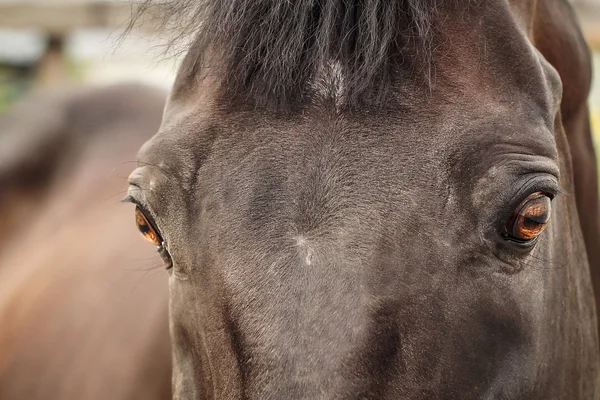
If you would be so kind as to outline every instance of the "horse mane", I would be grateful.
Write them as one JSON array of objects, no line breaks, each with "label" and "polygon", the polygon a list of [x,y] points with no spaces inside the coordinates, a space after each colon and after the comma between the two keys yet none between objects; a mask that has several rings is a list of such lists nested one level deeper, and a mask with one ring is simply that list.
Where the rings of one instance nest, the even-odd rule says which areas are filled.
[{"label": "horse mane", "polygon": [[[382,99],[390,85],[392,76],[397,67],[426,66],[430,63],[432,21],[437,5],[441,0],[172,0],[168,2],[160,2],[163,21],[177,28],[177,38],[186,37],[193,39],[186,58],[188,75],[209,68],[214,72],[216,68],[222,79],[227,96],[250,98],[260,104],[269,103],[285,105],[303,96],[311,79],[325,67],[334,63],[342,70],[346,100],[355,103],[368,99],[373,100]],[[134,16],[133,22],[157,0],[145,0]]]}]

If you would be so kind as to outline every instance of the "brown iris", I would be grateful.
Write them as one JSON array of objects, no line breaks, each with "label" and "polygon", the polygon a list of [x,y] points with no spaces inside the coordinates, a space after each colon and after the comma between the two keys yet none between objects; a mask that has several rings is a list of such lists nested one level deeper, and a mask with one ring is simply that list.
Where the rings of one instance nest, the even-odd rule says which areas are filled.
[{"label": "brown iris", "polygon": [[541,192],[537,192],[530,195],[520,203],[509,220],[506,229],[508,238],[521,242],[531,242],[539,236],[547,226],[550,219],[551,207],[551,199],[545,194]]},{"label": "brown iris", "polygon": [[135,211],[135,216],[136,224],[139,230],[146,240],[157,246],[161,246],[162,240],[155,229],[139,207],[136,206]]}]

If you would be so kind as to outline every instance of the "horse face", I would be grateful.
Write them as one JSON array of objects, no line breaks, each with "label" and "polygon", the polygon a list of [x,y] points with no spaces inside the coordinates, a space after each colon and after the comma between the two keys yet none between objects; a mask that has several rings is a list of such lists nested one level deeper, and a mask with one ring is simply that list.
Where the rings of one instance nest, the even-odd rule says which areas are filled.
[{"label": "horse face", "polygon": [[560,78],[522,33],[511,11],[501,3],[462,14],[462,20],[447,18],[438,26],[444,34],[436,45],[436,85],[425,88],[409,80],[396,79],[389,101],[380,106],[344,107],[344,74],[335,67],[319,71],[319,83],[310,87],[306,101],[285,113],[229,100],[219,95],[219,79],[197,81],[182,73],[166,111],[162,129],[139,153],[139,168],[130,176],[130,197],[144,216],[142,228],[149,232],[171,273],[171,330],[175,357],[174,398],[287,398],[294,399],[341,398],[471,399],[494,398],[586,398],[592,386],[572,386],[595,361],[586,349],[595,349],[594,311],[576,299],[591,294],[585,275],[587,263],[576,211],[568,150],[559,112],[561,93]]}]

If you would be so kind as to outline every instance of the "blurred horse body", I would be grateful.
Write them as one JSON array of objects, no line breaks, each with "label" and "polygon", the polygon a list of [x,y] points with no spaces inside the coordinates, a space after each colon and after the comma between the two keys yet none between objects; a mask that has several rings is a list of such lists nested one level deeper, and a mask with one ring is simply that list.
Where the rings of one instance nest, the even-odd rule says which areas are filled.
[{"label": "blurred horse body", "polygon": [[158,264],[157,255],[142,241],[126,216],[132,211],[118,201],[125,184],[124,177],[138,147],[158,129],[166,95],[158,90],[136,85],[120,85],[106,88],[69,90],[41,95],[16,107],[0,118],[0,228],[4,239],[0,242],[0,400],[41,399],[52,400],[73,399],[94,400],[170,399],[171,353],[168,334],[168,289],[163,274],[148,267]]}]

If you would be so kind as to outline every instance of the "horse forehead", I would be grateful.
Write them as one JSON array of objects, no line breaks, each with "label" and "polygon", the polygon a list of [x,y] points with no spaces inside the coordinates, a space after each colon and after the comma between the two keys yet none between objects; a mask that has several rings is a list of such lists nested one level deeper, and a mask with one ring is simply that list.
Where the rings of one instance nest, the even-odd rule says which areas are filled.
[{"label": "horse forehead", "polygon": [[530,37],[531,6],[517,1],[512,7],[502,2],[487,2],[485,7],[477,8],[477,12],[463,18],[448,18],[442,22],[436,45],[437,49],[433,73],[433,81],[449,81],[449,91],[454,90],[478,103],[500,100],[504,102],[520,102],[533,101],[539,107],[551,113],[557,109],[562,91],[560,79],[556,71],[536,48]]},{"label": "horse forehead", "polygon": [[[338,153],[336,157],[362,150],[356,147],[356,137],[363,136],[362,142],[371,145],[382,144],[380,151],[390,154],[405,150],[413,160],[419,159],[423,160],[441,155],[439,147],[449,148],[454,144],[470,140],[472,145],[497,140],[502,133],[486,130],[486,126],[496,125],[504,120],[520,121],[523,115],[516,118],[515,110],[522,114],[527,112],[526,107],[510,107],[502,103],[484,103],[458,114],[457,110],[466,103],[440,102],[432,100],[420,110],[416,104],[383,110],[374,109],[351,111],[341,108],[344,85],[343,77],[334,66],[323,72],[314,86],[317,103],[300,115],[288,118],[272,117],[265,109],[251,112],[207,113],[194,114],[195,104],[186,105],[189,109],[188,117],[181,119],[165,120],[163,127],[156,135],[143,145],[138,154],[140,164],[149,164],[162,169],[172,169],[187,180],[193,178],[210,152],[221,158],[231,154],[234,147],[238,150],[244,148],[249,150],[262,144],[270,146],[280,140],[271,140],[279,136],[290,148],[272,147],[284,153],[291,148],[305,148],[324,143],[334,144],[337,150],[348,149],[346,153]],[[214,143],[227,142],[232,146],[215,153]],[[505,126],[507,133],[518,134],[515,122]],[[487,135],[481,136],[473,132],[485,130]],[[395,135],[403,140],[384,139]],[[278,161],[286,163],[293,161],[285,158]],[[326,85],[326,79],[331,79],[332,85]],[[480,113],[486,116],[483,123]]]},{"label": "horse forehead", "polygon": [[[528,21],[525,9],[514,15],[506,6],[503,12],[490,19],[492,28],[485,28],[470,48],[465,48],[458,39],[472,28],[456,28],[452,24],[460,22],[443,22],[451,28],[444,34],[450,36],[441,40],[453,47],[453,51],[440,50],[447,57],[435,61],[439,64],[440,87],[432,90],[447,98],[454,97],[443,106],[447,115],[450,109],[459,110],[467,104],[473,103],[493,105],[497,101],[499,108],[516,99],[516,103],[521,104],[531,101],[542,109],[550,125],[554,119],[554,112],[559,105],[561,88],[560,79],[554,69],[535,48],[520,25],[522,21]],[[202,81],[192,76],[186,87],[186,95],[174,90],[165,112],[165,119],[160,133],[142,148],[139,158],[147,162],[169,163],[189,177],[194,173],[198,154],[194,152],[206,138],[211,125],[216,126],[218,131],[236,134],[236,126],[255,125],[258,118],[263,118],[264,124],[275,126],[267,112],[218,114],[212,109],[227,105],[227,99],[220,99],[213,77],[209,76]],[[326,107],[334,107],[334,116],[339,117],[344,104],[347,84],[340,62],[332,61],[321,67],[308,83],[314,97],[310,101],[316,100],[318,104],[327,103]],[[413,103],[413,113],[399,127],[406,129],[410,121],[419,121],[422,127],[442,130],[444,124],[432,124]],[[398,94],[408,100],[421,97],[427,92],[410,85],[410,82],[398,82]],[[468,90],[452,81],[448,86],[442,76],[450,70],[450,81],[456,77],[457,70],[464,74],[459,80],[466,83]],[[380,120],[392,123],[403,115],[401,111],[395,112],[391,107],[389,113]],[[315,114],[328,114],[315,107],[308,111],[308,119],[312,119]],[[370,127],[366,123],[360,128],[369,131],[377,129],[377,122]],[[316,119],[307,125],[318,126],[320,122]],[[490,8],[489,13],[498,11],[496,6]],[[444,60],[453,62],[442,67]],[[476,27],[470,34],[479,32]],[[429,132],[430,137],[436,136],[433,132]],[[432,76],[434,86],[436,77]],[[486,84],[484,89],[479,83]]]}]

